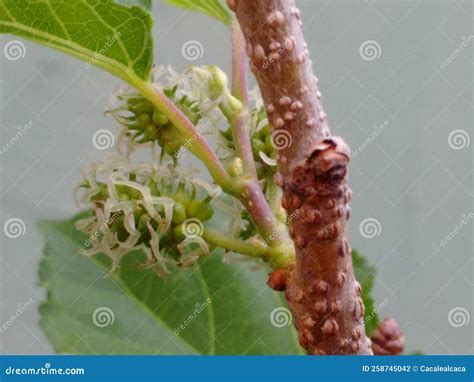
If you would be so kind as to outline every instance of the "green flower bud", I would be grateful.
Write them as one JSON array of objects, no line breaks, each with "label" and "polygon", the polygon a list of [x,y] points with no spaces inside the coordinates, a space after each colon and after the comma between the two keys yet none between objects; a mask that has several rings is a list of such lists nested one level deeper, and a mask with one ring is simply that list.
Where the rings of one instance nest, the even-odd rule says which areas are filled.
[{"label": "green flower bud", "polygon": [[153,122],[157,125],[162,126],[168,124],[169,120],[165,115],[161,113],[157,110],[156,109],[153,113]]},{"label": "green flower bud", "polygon": [[159,188],[158,190],[158,185],[156,181],[152,180],[148,185],[148,186],[150,190],[151,195],[155,196],[159,196],[161,194]]},{"label": "green flower bud", "polygon": [[220,96],[223,92],[227,90],[228,86],[228,80],[226,75],[219,67],[215,66],[207,66],[208,71],[212,79],[208,82],[209,96],[211,99],[215,99]]},{"label": "green flower bud", "polygon": [[145,128],[144,132],[144,136],[142,140],[144,142],[157,140],[159,136],[159,129],[156,125],[152,124],[150,124]]},{"label": "green flower bud", "polygon": [[115,188],[119,194],[119,197],[123,200],[128,200],[137,199],[141,197],[141,194],[139,190],[129,187],[125,185],[116,185]]},{"label": "green flower bud", "polygon": [[146,127],[151,124],[152,120],[149,114],[140,114],[137,119],[136,126]]},{"label": "green flower bud", "polygon": [[176,191],[171,195],[168,196],[172,197],[175,201],[175,202],[179,203],[185,207],[186,208],[195,196],[195,189],[190,196],[185,190],[185,184],[183,183],[179,183],[179,184]]},{"label": "green flower bud", "polygon": [[234,177],[241,176],[243,173],[244,172],[243,167],[243,163],[241,158],[237,157],[230,163],[227,169],[227,170],[230,175]]},{"label": "green flower bud", "polygon": [[272,136],[268,135],[265,140],[265,152],[269,157],[274,150],[274,148],[272,142],[271,137]]},{"label": "green flower bud", "polygon": [[129,195],[126,194],[126,193],[122,193],[118,195],[119,199],[123,201],[129,201],[130,199]]},{"label": "green flower bud", "polygon": [[136,106],[132,107],[132,111],[137,115],[145,114],[149,114],[153,113],[154,109],[153,105],[149,102],[147,101],[143,101],[145,102],[138,103]]},{"label": "green flower bud", "polygon": [[186,213],[186,208],[180,203],[175,203],[173,207],[173,213],[172,222],[175,224],[179,224],[183,223],[186,219],[187,218]]},{"label": "green flower bud", "polygon": [[263,177],[267,175],[267,171],[266,167],[262,166],[261,166],[257,168],[257,175],[258,179],[262,179]]},{"label": "green flower bud", "polygon": [[263,141],[258,138],[254,138],[251,140],[252,152],[255,160],[259,160],[259,152],[261,151],[265,151],[265,144]]},{"label": "green flower bud", "polygon": [[183,226],[184,225],[180,224],[174,227],[176,228],[173,229],[173,233],[176,239],[180,241],[184,239],[185,237],[185,236],[183,232]]},{"label": "green flower bud", "polygon": [[91,199],[93,202],[97,202],[102,201],[108,198],[109,196],[108,192],[107,185],[101,182],[98,182],[97,184],[99,191],[98,193],[94,194],[91,198]]},{"label": "green flower bud", "polygon": [[214,212],[212,207],[209,202],[203,201],[193,200],[188,206],[186,209],[187,214],[191,217],[195,218],[203,222],[208,220],[212,217]]},{"label": "green flower bud", "polygon": [[146,224],[148,220],[149,219],[147,215],[142,215],[138,220],[137,228],[143,236],[144,233],[148,233],[147,226],[147,224]]},{"label": "green flower bud", "polygon": [[260,138],[264,141],[266,140],[266,138],[270,136],[270,128],[268,124],[267,123],[264,127],[259,130],[258,134]]},{"label": "green flower bud", "polygon": [[159,142],[162,148],[170,155],[174,155],[176,151],[180,149],[182,145],[179,139],[178,130],[170,126],[164,126],[160,128],[160,137]]}]

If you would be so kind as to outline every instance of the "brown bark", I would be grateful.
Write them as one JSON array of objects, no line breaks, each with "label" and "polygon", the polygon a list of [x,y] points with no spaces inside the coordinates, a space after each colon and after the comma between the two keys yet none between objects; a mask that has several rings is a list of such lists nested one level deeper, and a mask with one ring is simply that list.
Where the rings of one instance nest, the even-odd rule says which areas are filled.
[{"label": "brown bark", "polygon": [[317,79],[313,74],[308,50],[302,34],[300,14],[293,0],[228,0],[229,6],[235,12],[245,38],[252,70],[259,84],[271,126],[275,145],[278,149],[277,160],[278,172],[274,181],[283,188],[282,204],[290,217],[290,234],[295,244],[296,266],[288,272],[286,282],[286,297],[299,333],[300,342],[309,354],[372,354],[370,341],[365,334],[363,322],[364,307],[361,297],[360,284],[355,280],[347,234],[346,222],[350,214],[348,203],[352,194],[347,185],[347,167],[350,156],[348,147],[342,139],[331,135],[323,108]]},{"label": "brown bark", "polygon": [[375,355],[398,355],[402,353],[404,349],[404,337],[403,333],[395,319],[387,317],[381,322],[374,332],[371,338],[372,342],[372,349]]}]

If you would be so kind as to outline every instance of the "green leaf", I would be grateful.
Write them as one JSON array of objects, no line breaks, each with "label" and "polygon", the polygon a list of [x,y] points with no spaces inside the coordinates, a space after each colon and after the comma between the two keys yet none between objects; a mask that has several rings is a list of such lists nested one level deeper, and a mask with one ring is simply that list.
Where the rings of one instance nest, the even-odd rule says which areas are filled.
[{"label": "green leaf", "polygon": [[[46,241],[43,259],[40,266],[40,282],[47,292],[47,301],[40,306],[40,324],[56,352],[75,354],[275,354],[301,354],[293,324],[279,328],[272,325],[270,315],[273,310],[283,306],[283,297],[266,286],[266,272],[252,270],[249,264],[224,264],[219,254],[213,254],[203,259],[192,269],[173,269],[170,277],[166,280],[159,279],[152,270],[140,268],[140,264],[144,262],[144,255],[138,251],[130,253],[124,257],[121,267],[113,274],[107,275],[109,262],[105,256],[89,258],[76,252],[86,237],[73,227],[79,216],[71,220],[41,222],[40,227]],[[94,311],[98,325],[94,324]]]},{"label": "green leaf", "polygon": [[232,15],[222,3],[220,0],[164,0],[170,4],[191,11],[203,13],[220,21],[227,25],[230,25],[233,19]]},{"label": "green leaf", "polygon": [[379,319],[371,293],[373,287],[375,275],[375,267],[369,265],[366,259],[356,251],[352,250],[352,257],[355,275],[362,288],[362,297],[365,307],[365,315],[364,319],[366,332],[369,338],[379,323]]},{"label": "green leaf", "polygon": [[0,0],[0,33],[10,33],[42,44],[79,58],[91,65],[94,64],[127,81],[133,81],[137,77],[143,80],[147,80],[152,64],[152,37],[151,33],[152,23],[151,16],[138,6],[128,7],[117,4],[110,0],[72,0],[68,1],[48,0]]}]

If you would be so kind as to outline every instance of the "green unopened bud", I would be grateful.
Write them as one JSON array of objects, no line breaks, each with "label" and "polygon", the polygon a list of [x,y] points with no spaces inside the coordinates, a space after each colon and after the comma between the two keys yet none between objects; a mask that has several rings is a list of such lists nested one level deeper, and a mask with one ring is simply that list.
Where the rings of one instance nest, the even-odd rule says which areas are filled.
[{"label": "green unopened bud", "polygon": [[127,200],[138,199],[142,196],[139,190],[135,189],[125,185],[116,185],[115,187],[119,195],[122,200]]},{"label": "green unopened bud", "polygon": [[178,224],[173,230],[173,234],[175,235],[176,239],[180,240],[180,241],[184,239],[185,237],[184,233],[183,232],[183,226],[182,224]]},{"label": "green unopened bud", "polygon": [[194,73],[198,75],[202,80],[206,81],[208,97],[212,100],[214,100],[221,96],[224,91],[228,92],[228,82],[226,74],[216,66],[211,65],[207,65],[202,67],[195,67],[192,69]]},{"label": "green unopened bud", "polygon": [[179,224],[183,223],[186,219],[187,218],[186,214],[186,210],[184,206],[180,203],[175,203],[173,207],[173,213],[172,222],[175,224]]},{"label": "green unopened bud", "polygon": [[213,215],[213,209],[211,205],[207,202],[203,201],[194,200],[187,206],[186,211],[190,217],[196,218],[202,222],[209,220]]},{"label": "green unopened bud", "polygon": [[268,175],[267,167],[261,166],[260,165],[257,169],[257,175],[258,179],[261,179],[267,175]]},{"label": "green unopened bud", "polygon": [[265,140],[265,153],[270,156],[270,154],[274,151],[274,147],[272,143],[272,140],[270,135],[268,135]]},{"label": "green unopened bud", "polygon": [[209,90],[215,94],[216,98],[221,95],[223,91],[225,91],[228,87],[228,80],[226,75],[219,67],[213,65],[207,66],[207,68],[213,79],[208,83],[209,87]]},{"label": "green unopened bud", "polygon": [[127,100],[129,108],[129,110],[133,110],[133,107],[144,101],[144,98],[139,96],[138,97],[134,97],[130,98]]},{"label": "green unopened bud", "polygon": [[178,130],[170,126],[163,126],[160,130],[161,134],[160,135],[160,141],[158,141],[167,154],[173,155],[182,147],[181,143]]},{"label": "green unopened bud", "polygon": [[160,195],[160,191],[159,191],[157,182],[153,180],[148,184],[148,186],[150,190],[151,195],[155,196],[159,196]]},{"label": "green unopened bud", "polygon": [[108,198],[109,194],[108,193],[107,185],[105,183],[99,182],[98,181],[97,185],[99,189],[99,192],[91,197],[91,200],[95,202],[102,201]]},{"label": "green unopened bud", "polygon": [[148,216],[146,215],[142,215],[138,220],[137,229],[142,233],[148,232],[147,226]]},{"label": "green unopened bud", "polygon": [[149,125],[152,121],[152,120],[149,114],[142,114],[138,116],[137,121],[137,126],[140,126],[145,127]]},{"label": "green unopened bud", "polygon": [[243,168],[243,162],[241,158],[237,157],[230,163],[227,169],[229,174],[234,177],[237,177],[242,175],[244,171]]},{"label": "green unopened bud", "polygon": [[165,125],[169,122],[169,120],[165,115],[161,113],[157,110],[156,109],[153,113],[153,121],[155,124],[160,126]]},{"label": "green unopened bud", "polygon": [[229,95],[226,101],[227,101],[228,107],[236,113],[240,111],[243,107],[243,106],[242,102],[235,97],[230,94]]},{"label": "green unopened bud", "polygon": [[159,134],[159,128],[153,124],[149,124],[145,129],[144,134],[144,141],[152,141],[157,139]]},{"label": "green unopened bud", "polygon": [[185,209],[186,209],[190,202],[191,202],[195,195],[195,191],[193,191],[192,195],[189,195],[185,190],[185,184],[181,182],[178,186],[176,191],[171,195],[169,196],[172,197],[175,201],[175,202],[179,203],[185,207]]},{"label": "green unopened bud", "polygon": [[122,193],[118,195],[120,200],[125,201],[129,201],[130,199],[129,195],[126,194],[126,193]]},{"label": "green unopened bud", "polygon": [[150,102],[146,101],[139,103],[131,109],[137,115],[145,114],[149,114],[153,113],[154,108],[152,104]]},{"label": "green unopened bud", "polygon": [[252,151],[254,158],[258,160],[260,151],[265,151],[265,143],[261,140],[258,138],[253,138],[251,141]]},{"label": "green unopened bud", "polygon": [[270,128],[268,124],[267,124],[262,128],[260,129],[258,133],[259,136],[262,140],[266,140],[267,137],[270,136]]}]

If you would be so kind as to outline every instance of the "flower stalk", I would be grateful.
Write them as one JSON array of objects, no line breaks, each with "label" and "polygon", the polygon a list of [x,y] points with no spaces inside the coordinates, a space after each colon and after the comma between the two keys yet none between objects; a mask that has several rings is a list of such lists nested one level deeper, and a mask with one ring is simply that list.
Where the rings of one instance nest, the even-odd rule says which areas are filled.
[{"label": "flower stalk", "polygon": [[284,229],[280,227],[281,223],[277,221],[259,186],[251,151],[246,122],[248,113],[243,104],[228,92],[225,81],[220,77],[220,73],[211,68],[214,72],[216,79],[214,84],[218,93],[225,92],[223,99],[220,104],[221,109],[231,125],[236,146],[236,151],[241,154],[244,159],[244,174],[234,178],[227,172],[214,151],[185,114],[157,88],[149,83],[140,84],[137,89],[174,124],[183,136],[183,140],[189,139],[194,140],[188,149],[205,164],[214,181],[227,193],[239,199],[247,210],[259,232],[270,247],[275,248],[270,254],[270,264],[287,265],[294,262],[294,252]]}]

